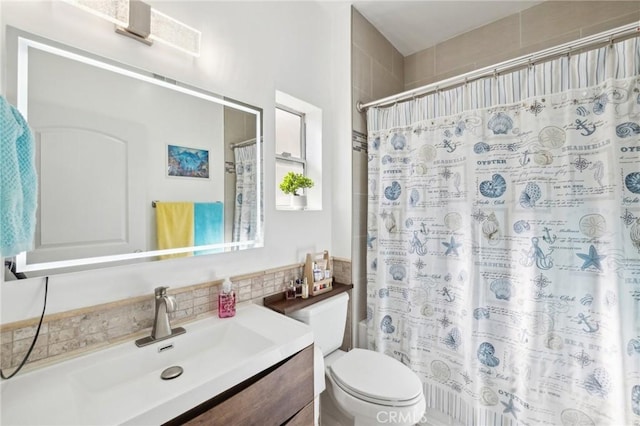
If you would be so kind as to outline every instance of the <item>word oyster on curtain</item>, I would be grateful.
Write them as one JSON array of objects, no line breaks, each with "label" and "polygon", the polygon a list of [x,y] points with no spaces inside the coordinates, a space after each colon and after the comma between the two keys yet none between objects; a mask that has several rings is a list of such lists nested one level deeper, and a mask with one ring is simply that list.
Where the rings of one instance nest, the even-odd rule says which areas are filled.
[{"label": "word oyster on curtain", "polygon": [[640,425],[640,43],[635,38],[615,45],[542,64],[518,72],[384,108],[368,110],[369,201],[367,251],[367,316],[370,347],[402,361],[421,376],[428,405],[466,424],[524,425]]}]

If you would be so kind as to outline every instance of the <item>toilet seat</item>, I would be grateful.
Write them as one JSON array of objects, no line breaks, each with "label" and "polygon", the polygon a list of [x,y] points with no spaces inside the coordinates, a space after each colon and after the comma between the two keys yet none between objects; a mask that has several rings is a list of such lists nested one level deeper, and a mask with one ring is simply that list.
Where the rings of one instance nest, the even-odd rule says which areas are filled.
[{"label": "toilet seat", "polygon": [[408,407],[416,404],[423,399],[422,385],[418,377],[407,367],[395,359],[383,354],[369,350],[353,349],[338,359],[328,367],[330,376],[338,387],[348,394],[357,399],[378,405],[397,407]]}]

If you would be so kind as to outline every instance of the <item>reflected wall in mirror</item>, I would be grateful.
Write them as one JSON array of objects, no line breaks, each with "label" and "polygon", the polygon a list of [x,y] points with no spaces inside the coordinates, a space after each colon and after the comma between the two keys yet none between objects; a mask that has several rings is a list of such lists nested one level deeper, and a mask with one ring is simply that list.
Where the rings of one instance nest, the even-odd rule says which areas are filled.
[{"label": "reflected wall in mirror", "polygon": [[17,256],[18,271],[43,274],[59,268],[85,269],[113,262],[146,261],[181,256],[202,255],[261,246],[263,222],[261,192],[261,110],[172,80],[160,75],[139,70],[10,28],[8,41],[14,40],[17,54],[8,63],[15,62],[16,104],[34,131],[39,182],[37,224],[34,250]]}]

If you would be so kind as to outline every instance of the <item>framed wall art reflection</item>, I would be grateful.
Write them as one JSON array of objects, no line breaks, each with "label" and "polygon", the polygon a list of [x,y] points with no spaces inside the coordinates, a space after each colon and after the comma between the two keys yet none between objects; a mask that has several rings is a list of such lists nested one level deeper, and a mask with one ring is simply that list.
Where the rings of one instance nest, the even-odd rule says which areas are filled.
[{"label": "framed wall art reflection", "polygon": [[173,177],[178,177],[201,178],[207,179],[210,177],[209,170],[210,161],[209,160],[209,150],[197,148],[191,148],[182,146],[167,144],[167,175]]}]

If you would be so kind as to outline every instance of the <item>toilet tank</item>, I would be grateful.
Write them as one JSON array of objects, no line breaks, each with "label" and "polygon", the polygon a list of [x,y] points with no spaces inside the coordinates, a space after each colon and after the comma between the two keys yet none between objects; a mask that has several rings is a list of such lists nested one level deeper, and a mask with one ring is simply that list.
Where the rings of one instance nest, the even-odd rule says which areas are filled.
[{"label": "toilet tank", "polygon": [[330,353],[339,348],[342,344],[346,323],[347,311],[349,298],[348,293],[344,292],[327,299],[290,313],[289,316],[310,326],[314,333],[314,344],[319,347],[325,357]]}]

